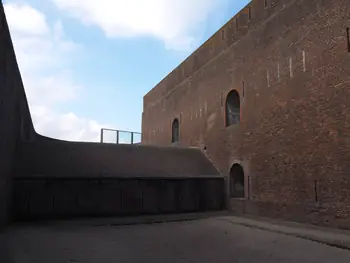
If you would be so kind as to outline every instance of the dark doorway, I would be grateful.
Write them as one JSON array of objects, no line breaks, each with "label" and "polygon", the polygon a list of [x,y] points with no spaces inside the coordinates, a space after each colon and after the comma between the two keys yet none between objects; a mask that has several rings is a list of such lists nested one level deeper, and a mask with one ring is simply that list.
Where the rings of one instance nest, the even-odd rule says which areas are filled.
[{"label": "dark doorway", "polygon": [[243,167],[239,164],[236,163],[231,167],[230,172],[229,185],[230,183],[230,197],[233,198],[244,198],[245,196],[244,172]]},{"label": "dark doorway", "polygon": [[236,124],[240,123],[240,98],[238,92],[235,90],[231,90],[227,96],[226,101],[226,127]]},{"label": "dark doorway", "polygon": [[179,123],[178,119],[175,119],[172,124],[172,143],[177,143],[179,140]]}]

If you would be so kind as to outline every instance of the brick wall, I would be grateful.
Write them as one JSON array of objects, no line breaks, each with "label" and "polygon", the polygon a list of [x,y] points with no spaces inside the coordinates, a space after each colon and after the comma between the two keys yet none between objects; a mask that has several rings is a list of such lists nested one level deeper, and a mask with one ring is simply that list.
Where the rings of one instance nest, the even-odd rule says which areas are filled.
[{"label": "brick wall", "polygon": [[23,140],[30,138],[34,132],[22,83],[20,74],[16,60],[12,43],[2,4],[0,0],[0,229],[10,219],[10,206],[12,198],[11,191],[12,187],[12,178],[15,156],[15,151],[21,136]]},{"label": "brick wall", "polygon": [[[158,85],[145,96],[142,127],[142,144],[171,145],[171,122],[177,117],[180,121],[180,145],[207,147],[206,153],[220,171],[227,176],[231,166],[236,162],[243,166],[245,173],[246,199],[269,208],[270,214],[274,216],[273,210],[278,207],[300,207],[291,210],[299,220],[305,214],[304,207],[324,211],[326,221],[336,225],[341,221],[349,221],[350,211],[350,182],[348,176],[350,165],[350,136],[348,132],[350,121],[350,57],[347,30],[350,26],[350,3],[346,0],[268,0],[266,7],[263,0],[254,0],[215,34]],[[225,128],[225,96],[233,89],[239,91],[241,102],[241,124]],[[262,214],[260,209],[251,209],[252,213]]]}]

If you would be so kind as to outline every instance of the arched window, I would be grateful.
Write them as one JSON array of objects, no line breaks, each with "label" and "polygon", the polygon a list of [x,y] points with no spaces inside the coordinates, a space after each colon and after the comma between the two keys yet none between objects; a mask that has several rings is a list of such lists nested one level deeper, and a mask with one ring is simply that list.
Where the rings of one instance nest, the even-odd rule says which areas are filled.
[{"label": "arched window", "polygon": [[234,163],[230,170],[229,184],[230,186],[230,197],[233,198],[244,198],[245,196],[244,172],[243,167],[239,164],[236,163],[235,165]]},{"label": "arched window", "polygon": [[179,141],[179,123],[178,119],[175,119],[172,124],[172,143],[175,143]]},{"label": "arched window", "polygon": [[227,96],[226,101],[226,127],[236,124],[240,123],[240,98],[238,92],[235,90],[231,90]]}]

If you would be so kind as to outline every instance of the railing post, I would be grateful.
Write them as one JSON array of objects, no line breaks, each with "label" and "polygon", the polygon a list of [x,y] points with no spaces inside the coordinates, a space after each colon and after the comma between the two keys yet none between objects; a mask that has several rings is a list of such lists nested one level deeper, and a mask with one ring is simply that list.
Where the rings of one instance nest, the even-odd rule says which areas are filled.
[{"label": "railing post", "polygon": [[100,142],[103,143],[103,128],[101,129]]},{"label": "railing post", "polygon": [[119,143],[119,130],[117,130],[117,132],[116,139],[118,145]]},{"label": "railing post", "polygon": [[134,138],[134,134],[135,133],[131,132],[131,144],[133,144]]}]

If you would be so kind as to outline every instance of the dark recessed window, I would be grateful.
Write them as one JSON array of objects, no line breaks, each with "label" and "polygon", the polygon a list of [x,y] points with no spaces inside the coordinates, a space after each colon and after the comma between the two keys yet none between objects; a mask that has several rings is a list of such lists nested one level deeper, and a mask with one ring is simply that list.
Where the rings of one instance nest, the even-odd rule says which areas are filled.
[{"label": "dark recessed window", "polygon": [[231,167],[230,172],[229,182],[230,188],[230,197],[233,198],[244,198],[245,196],[245,187],[244,172],[243,167],[239,164],[236,163]]},{"label": "dark recessed window", "polygon": [[239,124],[240,122],[240,98],[238,92],[235,90],[233,90],[228,93],[226,100],[226,111],[225,109],[226,117],[226,127],[236,124]]},{"label": "dark recessed window", "polygon": [[172,143],[175,143],[179,141],[179,123],[178,119],[175,119],[172,124]]}]

